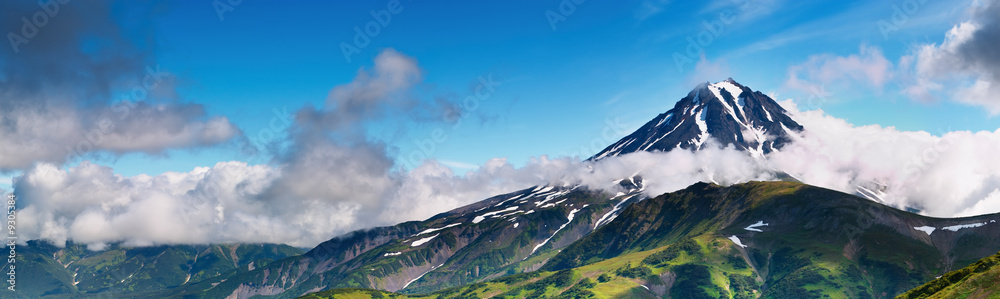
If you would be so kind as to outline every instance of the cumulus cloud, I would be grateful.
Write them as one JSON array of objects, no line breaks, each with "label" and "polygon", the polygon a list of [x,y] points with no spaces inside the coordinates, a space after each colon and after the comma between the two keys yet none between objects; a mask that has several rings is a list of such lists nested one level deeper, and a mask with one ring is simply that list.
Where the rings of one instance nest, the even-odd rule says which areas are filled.
[{"label": "cumulus cloud", "polygon": [[[430,182],[440,174],[436,162],[407,174],[396,170],[390,146],[365,134],[367,125],[384,119],[425,121],[436,117],[440,121],[454,121],[454,104],[440,99],[424,104],[414,97],[414,88],[420,84],[422,71],[414,59],[389,48],[378,55],[371,69],[361,68],[353,81],[332,88],[323,107],[305,107],[299,110],[284,139],[274,141],[268,148],[276,148],[271,163],[264,165],[248,165],[243,162],[226,162],[185,173],[168,173],[155,176],[120,177],[109,168],[85,162],[79,166],[63,170],[53,163],[37,163],[16,180],[14,186],[22,200],[18,204],[24,219],[20,229],[27,239],[41,238],[59,244],[72,240],[101,248],[108,242],[122,241],[134,245],[233,242],[270,242],[310,246],[350,230],[411,220],[440,212],[438,204],[468,203],[470,199],[455,199],[470,193],[438,191],[419,193],[417,182]],[[137,150],[140,145],[153,143],[176,147],[177,139],[154,135],[155,131],[145,130],[128,139],[110,135],[102,136],[105,149],[117,150],[116,146]],[[227,137],[223,125],[209,122],[197,131],[204,136]],[[149,109],[140,104],[129,113],[138,113]],[[183,127],[161,128],[177,134]],[[163,121],[177,119],[160,116],[161,126]],[[484,193],[475,193],[473,198],[482,199]],[[447,199],[432,194],[452,194]],[[148,121],[149,117],[142,115],[137,120]],[[168,108],[156,107],[157,112]]]},{"label": "cumulus cloud", "polygon": [[[996,51],[996,45],[1000,44],[1000,1],[983,1],[973,5],[970,19],[956,25],[946,33],[944,41],[940,44],[921,45],[910,55],[903,58],[904,70],[912,73],[912,84],[906,87],[905,91],[913,97],[926,100],[946,97],[962,103],[985,107],[993,115],[1000,114],[1000,52]],[[957,86],[949,89],[945,86]]]},{"label": "cumulus cloud", "polygon": [[950,131],[944,127],[934,134],[922,131],[911,132],[875,125],[855,126],[845,121],[826,114],[821,110],[801,111],[790,101],[781,103],[806,130],[790,144],[768,158],[771,167],[787,172],[806,183],[851,193],[856,192],[856,186],[870,186],[875,183],[886,187],[885,203],[900,208],[915,208],[927,215],[942,217],[967,216],[999,212],[1000,176],[996,170],[1000,168],[1000,161],[992,152],[1000,146],[1000,130],[989,132]]},{"label": "cumulus cloud", "polygon": [[[708,181],[726,184],[774,178],[763,170],[763,162],[735,149],[712,146],[700,152],[638,153],[591,163],[569,158],[536,158],[523,167],[515,167],[502,158],[492,160],[473,171],[460,175],[431,159],[410,172],[388,172],[390,165],[368,165],[362,151],[316,152],[301,160],[301,164],[269,165],[248,165],[242,162],[224,162],[183,173],[170,172],[154,176],[143,175],[126,177],[116,174],[108,167],[87,163],[64,170],[50,164],[40,164],[28,170],[15,184],[20,197],[29,202],[20,212],[19,235],[24,239],[44,239],[59,245],[68,240],[89,244],[92,249],[101,249],[109,242],[124,242],[130,245],[221,243],[226,242],[271,242],[307,247],[352,230],[421,219],[493,196],[541,184],[582,184],[599,189],[616,190],[615,180],[640,174],[646,177],[650,195],[674,191],[699,181]],[[385,153],[366,153],[377,157]]]},{"label": "cumulus cloud", "polygon": [[[649,196],[674,191],[703,180],[723,184],[775,179],[772,170],[784,171],[807,183],[853,193],[857,185],[877,182],[886,186],[886,203],[900,207],[915,207],[932,216],[952,216],[996,212],[1000,207],[1000,159],[994,159],[991,150],[1000,147],[1000,132],[903,132],[891,127],[853,125],[819,111],[800,111],[791,101],[783,104],[807,130],[789,145],[761,160],[739,150],[712,145],[698,152],[637,153],[590,162],[567,158],[538,157],[520,168],[498,158],[461,175],[431,159],[408,171],[398,169],[390,145],[365,135],[366,124],[400,116],[418,120],[439,117],[454,121],[454,106],[446,101],[427,102],[413,97],[424,76],[416,60],[390,49],[377,55],[373,67],[360,69],[353,81],[332,88],[323,106],[301,108],[269,164],[255,165],[232,161],[182,172],[124,177],[107,167],[84,161],[75,167],[62,168],[60,163],[84,140],[92,144],[80,152],[157,152],[169,148],[215,144],[239,133],[226,119],[208,117],[201,106],[170,101],[112,105],[107,99],[119,89],[142,85],[148,58],[143,46],[121,35],[126,61],[103,67],[102,60],[86,61],[93,52],[74,53],[82,57],[74,69],[116,70],[81,79],[69,71],[45,82],[13,71],[30,67],[39,59],[6,59],[44,48],[41,38],[0,59],[0,100],[9,111],[0,112],[0,137],[27,141],[17,149],[0,147],[0,169],[27,168],[13,183],[19,198],[19,240],[44,239],[59,245],[70,239],[99,249],[111,241],[132,245],[267,242],[307,247],[352,230],[420,219],[492,196],[540,184],[580,184],[614,191],[613,181],[638,174],[646,178]],[[893,68],[876,48],[862,47],[859,56],[817,58],[796,75],[825,82],[873,81],[876,88],[892,77],[884,70]],[[702,59],[696,74],[728,72],[724,61],[712,63]],[[79,25],[80,31],[108,32],[105,27],[122,29],[121,24]],[[169,79],[147,93],[172,98]],[[79,39],[49,41],[78,50]],[[870,68],[852,75],[839,74],[851,68]],[[103,134],[88,137],[95,129]]]},{"label": "cumulus cloud", "polygon": [[0,49],[0,108],[0,139],[20,141],[0,144],[0,171],[25,169],[38,162],[61,163],[78,156],[87,156],[97,153],[141,152],[158,154],[168,149],[217,144],[240,134],[225,117],[214,117],[207,115],[202,105],[181,102],[174,93],[175,78],[154,60],[155,31],[148,20],[160,10],[159,3],[145,3],[101,1],[86,3],[44,1],[41,5],[34,2],[6,2],[0,10],[0,28],[10,28],[7,41]]},{"label": "cumulus cloud", "polygon": [[977,1],[970,7],[968,19],[957,24],[944,34],[944,39],[941,43],[921,44],[916,46],[894,64],[877,47],[862,45],[858,53],[845,56],[826,54],[812,56],[806,62],[789,67],[785,88],[825,97],[834,95],[832,91],[856,90],[880,92],[885,88],[895,88],[911,99],[922,102],[946,100],[985,108],[992,115],[1000,114],[1000,52],[994,50],[1000,39],[1000,1]]},{"label": "cumulus cloud", "polygon": [[818,110],[802,111],[788,100],[782,104],[805,129],[792,143],[762,159],[714,143],[700,151],[641,152],[587,163],[573,158],[539,157],[518,168],[499,157],[461,175],[432,159],[409,171],[395,170],[383,143],[339,143],[334,139],[309,139],[312,143],[296,145],[296,153],[273,165],[248,165],[242,162],[224,162],[186,172],[124,177],[103,166],[87,163],[66,170],[50,164],[38,164],[16,180],[15,187],[25,204],[21,209],[20,233],[24,239],[46,239],[58,244],[69,239],[88,244],[97,250],[109,242],[123,241],[132,245],[232,242],[275,242],[307,247],[352,230],[421,219],[493,196],[541,184],[578,185],[615,192],[615,180],[641,174],[647,181],[647,194],[652,196],[681,189],[699,181],[725,185],[753,180],[776,180],[775,171],[785,172],[809,184],[855,194],[857,186],[877,182],[885,187],[884,203],[901,208],[918,208],[926,215],[947,217],[1000,212],[1000,159],[994,159],[991,150],[1000,147],[1000,132],[947,132],[945,127],[940,134],[899,131],[892,127],[856,126]]},{"label": "cumulus cloud", "polygon": [[[305,248],[352,230],[427,218],[441,212],[497,195],[541,184],[583,184],[597,188],[617,188],[613,181],[640,173],[650,173],[649,190],[656,192],[674,191],[701,180],[728,183],[768,178],[760,163],[740,151],[714,146],[701,152],[643,153],[591,163],[569,158],[538,157],[522,167],[516,167],[500,157],[461,175],[434,160],[424,161],[412,170],[400,169],[391,156],[392,147],[365,134],[366,125],[402,115],[418,121],[435,114],[445,121],[454,119],[447,116],[454,107],[445,101],[421,102],[413,96],[421,81],[421,70],[416,60],[390,49],[377,55],[373,67],[360,69],[353,81],[332,88],[324,107],[305,107],[298,111],[285,140],[275,142],[283,145],[268,165],[254,165],[233,161],[180,173],[123,177],[109,168],[87,162],[64,170],[56,164],[42,163],[29,168],[13,185],[21,198],[19,235],[25,240],[44,239],[60,245],[69,239],[99,249],[113,241],[133,245],[250,242],[284,243]],[[669,168],[655,166],[671,163]]]}]

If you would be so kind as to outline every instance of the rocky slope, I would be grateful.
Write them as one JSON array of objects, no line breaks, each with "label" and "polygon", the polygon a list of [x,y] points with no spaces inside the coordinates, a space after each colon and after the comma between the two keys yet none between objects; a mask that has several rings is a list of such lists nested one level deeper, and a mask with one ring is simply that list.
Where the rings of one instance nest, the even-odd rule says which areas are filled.
[{"label": "rocky slope", "polygon": [[340,289],[317,293],[308,298],[327,298],[350,295],[359,298],[393,297],[410,298],[626,298],[782,298],[890,298],[952,269],[960,268],[991,252],[1000,251],[1000,231],[995,228],[998,214],[956,219],[935,219],[889,208],[848,194],[791,182],[752,182],[726,187],[702,183],[630,205],[619,217],[561,251],[538,271],[518,274],[419,296],[353,289]]},{"label": "rocky slope", "polygon": [[641,151],[668,151],[678,148],[692,150],[702,149],[709,138],[713,138],[724,146],[731,145],[759,157],[778,149],[792,140],[789,134],[803,130],[802,126],[793,120],[782,107],[767,95],[744,86],[730,78],[725,81],[714,83],[702,83],[677,102],[673,108],[651,120],[634,132],[611,145],[589,159],[594,160]]}]

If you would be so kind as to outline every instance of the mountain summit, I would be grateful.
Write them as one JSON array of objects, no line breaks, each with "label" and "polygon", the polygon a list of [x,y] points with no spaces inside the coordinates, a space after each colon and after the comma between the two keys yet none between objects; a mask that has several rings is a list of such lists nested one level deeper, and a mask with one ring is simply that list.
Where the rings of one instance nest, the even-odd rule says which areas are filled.
[{"label": "mountain summit", "polygon": [[595,160],[640,151],[668,151],[678,148],[693,150],[700,150],[709,138],[713,138],[724,146],[732,144],[738,149],[748,151],[758,157],[781,148],[785,144],[791,141],[789,134],[792,131],[800,131],[804,128],[793,120],[781,106],[768,96],[736,82],[731,77],[724,81],[716,83],[707,82],[700,84],[675,104],[674,108],[657,116],[636,131],[604,149],[589,160]]}]

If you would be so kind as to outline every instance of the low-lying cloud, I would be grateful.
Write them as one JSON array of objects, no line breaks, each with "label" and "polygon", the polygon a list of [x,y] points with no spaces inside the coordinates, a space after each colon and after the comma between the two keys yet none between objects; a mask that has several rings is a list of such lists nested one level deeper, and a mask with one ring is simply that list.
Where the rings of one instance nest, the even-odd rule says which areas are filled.
[{"label": "low-lying cloud", "polygon": [[[614,190],[613,181],[639,174],[647,180],[647,194],[652,196],[681,189],[699,181],[733,184],[752,180],[775,180],[775,171],[784,171],[807,183],[851,193],[860,185],[885,185],[885,204],[919,209],[926,215],[948,217],[1000,212],[1000,161],[993,151],[1000,147],[1000,132],[907,132],[880,126],[857,126],[819,111],[800,111],[790,100],[782,104],[806,130],[790,144],[761,160],[735,149],[712,144],[702,151],[641,152],[589,162],[563,157],[539,157],[520,167],[498,158],[461,175],[437,161],[428,160],[408,171],[393,158],[393,146],[365,135],[367,124],[401,117],[406,121],[455,121],[457,107],[446,100],[426,101],[415,96],[424,74],[415,59],[388,48],[377,56],[372,69],[361,68],[353,81],[332,88],[322,107],[301,107],[283,138],[267,145],[272,161],[258,166],[234,160],[188,171],[125,177],[110,168],[86,161],[66,169],[64,162],[80,154],[141,152],[155,154],[169,149],[216,145],[241,134],[225,117],[207,115],[202,106],[177,100],[170,75],[159,75],[146,46],[124,30],[149,24],[108,21],[114,4],[100,3],[82,8],[86,13],[65,10],[18,52],[0,53],[0,139],[23,141],[0,145],[0,170],[25,170],[13,183],[18,196],[18,240],[44,239],[61,246],[69,239],[99,249],[114,241],[131,245],[266,242],[308,247],[352,230],[421,219],[493,196],[541,184],[582,184],[593,188]],[[997,25],[985,14],[974,14],[974,27],[952,30],[968,36],[924,49],[929,54],[912,59],[926,63],[953,53],[976,63],[920,66],[923,79],[942,72],[973,74],[997,83],[995,69],[976,67],[997,61],[971,44],[989,40]],[[861,54],[844,58],[820,57],[801,69],[801,78],[825,81],[864,80],[882,84],[892,66],[876,48],[862,48]],[[102,51],[80,51],[81,36],[103,39],[121,53],[110,60],[93,60]],[[15,20],[37,8],[28,3],[0,12],[1,20]],[[41,58],[64,54],[67,64],[54,64]],[[871,67],[855,77],[841,75],[846,69]],[[996,11],[996,2],[978,9]],[[76,72],[93,72],[93,76],[78,77]],[[127,101],[110,100],[121,96],[122,90]]]},{"label": "low-lying cloud", "polygon": [[352,146],[330,142],[302,146],[295,158],[275,165],[248,165],[242,162],[223,162],[188,172],[122,177],[107,167],[86,163],[64,170],[46,163],[32,168],[17,180],[15,188],[28,203],[21,208],[19,233],[27,239],[41,238],[59,243],[69,239],[99,248],[108,242],[124,241],[134,245],[231,242],[272,242],[308,247],[351,230],[421,219],[493,196],[541,184],[580,184],[614,191],[613,181],[638,174],[647,179],[647,194],[652,196],[678,190],[700,181],[714,182],[725,185],[753,180],[775,180],[774,171],[784,171],[806,183],[854,194],[857,186],[878,182],[886,187],[885,204],[921,209],[927,215],[948,217],[1000,212],[1000,162],[990,150],[1000,147],[1000,132],[947,132],[940,136],[924,132],[903,132],[890,127],[853,125],[819,111],[800,111],[788,100],[783,104],[806,129],[794,142],[761,160],[737,150],[713,145],[701,151],[642,152],[585,163],[577,159],[539,157],[519,168],[498,157],[473,170],[461,175],[431,159],[407,173],[396,170],[383,144],[373,143]]}]

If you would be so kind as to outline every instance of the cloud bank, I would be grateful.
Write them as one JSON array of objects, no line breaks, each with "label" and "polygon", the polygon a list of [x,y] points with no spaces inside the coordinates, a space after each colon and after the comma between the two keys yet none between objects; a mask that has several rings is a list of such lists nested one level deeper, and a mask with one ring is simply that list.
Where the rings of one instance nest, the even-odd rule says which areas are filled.
[{"label": "cloud bank", "polygon": [[[300,108],[284,139],[271,143],[273,161],[260,166],[234,160],[183,172],[125,177],[104,166],[85,161],[74,167],[64,168],[62,163],[78,155],[134,152],[159,153],[169,149],[218,144],[241,134],[226,118],[206,115],[203,106],[181,102],[173,92],[173,79],[152,62],[148,37],[142,20],[98,17],[111,15],[116,3],[103,3],[76,10],[64,10],[17,52],[0,53],[0,139],[25,141],[0,145],[0,170],[26,169],[13,185],[19,197],[19,240],[44,239],[59,245],[71,240],[99,249],[114,241],[131,245],[266,242],[308,247],[351,230],[421,219],[493,196],[541,184],[582,184],[595,188],[614,189],[613,181],[640,173],[646,180],[649,196],[674,191],[700,181],[729,184],[755,180],[773,180],[772,170],[785,171],[807,183],[851,193],[860,185],[876,182],[885,186],[887,205],[918,208],[926,215],[947,217],[1000,212],[1000,162],[991,151],[1000,147],[1000,132],[903,132],[891,127],[853,125],[819,111],[801,111],[790,101],[782,103],[807,130],[792,143],[761,161],[735,149],[712,146],[698,152],[636,153],[590,163],[570,158],[539,157],[518,168],[499,157],[461,175],[432,159],[410,170],[400,170],[391,146],[364,134],[367,124],[400,117],[420,121],[455,121],[455,105],[444,100],[431,102],[416,99],[414,90],[422,84],[423,72],[416,60],[390,49],[378,54],[371,68],[361,68],[353,81],[332,88],[323,106]],[[875,48],[863,47],[859,55],[817,57],[795,71],[803,82],[872,82],[877,88],[893,76],[934,80],[956,74],[982,80],[987,92],[996,85],[995,53],[976,46],[992,39],[995,29],[996,2],[976,8],[968,25],[957,26],[943,45],[930,45],[894,66]],[[39,10],[29,2],[1,12],[6,23]],[[98,39],[112,47],[83,50],[84,37]],[[711,73],[726,69],[724,63],[705,63],[698,73]],[[970,96],[968,102],[988,107],[993,103]],[[155,7],[140,7],[138,16],[153,14]],[[66,61],[55,63],[43,57],[66,56]],[[977,92],[976,83],[960,90]],[[909,77],[897,71],[909,67]],[[94,73],[80,77],[78,70]],[[862,67],[864,71],[844,74]]]},{"label": "cloud bank", "polygon": [[761,161],[735,149],[713,146],[701,151],[641,152],[587,163],[571,158],[539,157],[519,168],[499,157],[462,175],[431,159],[410,171],[399,171],[387,152],[387,145],[375,142],[343,142],[333,138],[295,135],[294,151],[270,165],[248,165],[243,162],[224,162],[183,173],[122,177],[107,167],[86,163],[65,170],[51,164],[37,164],[16,181],[15,187],[23,201],[19,234],[26,239],[46,239],[58,244],[70,239],[98,249],[109,242],[125,241],[129,245],[236,242],[272,242],[307,247],[352,230],[421,219],[490,197],[540,184],[583,184],[593,188],[614,190],[613,181],[640,173],[647,181],[647,194],[652,196],[678,190],[700,181],[714,182],[725,185],[753,180],[774,180],[773,170],[785,171],[806,183],[854,194],[857,186],[877,182],[886,186],[885,204],[921,209],[926,215],[948,217],[1000,212],[1000,162],[990,150],[1000,147],[1000,132],[949,132],[939,135],[922,132],[907,132],[880,126],[855,126],[819,111],[800,111],[790,100],[781,104],[807,129],[795,141]]},{"label": "cloud bank", "polygon": [[159,11],[158,4],[101,1],[82,3],[56,1],[32,2],[6,2],[0,10],[0,28],[16,29],[7,34],[9,43],[0,48],[0,115],[0,140],[13,141],[0,143],[0,172],[24,169],[37,162],[61,163],[78,157],[133,152],[160,154],[169,149],[207,146],[221,143],[241,134],[224,116],[208,116],[202,105],[183,102],[174,91],[176,79],[153,59],[156,38],[148,19]]}]

